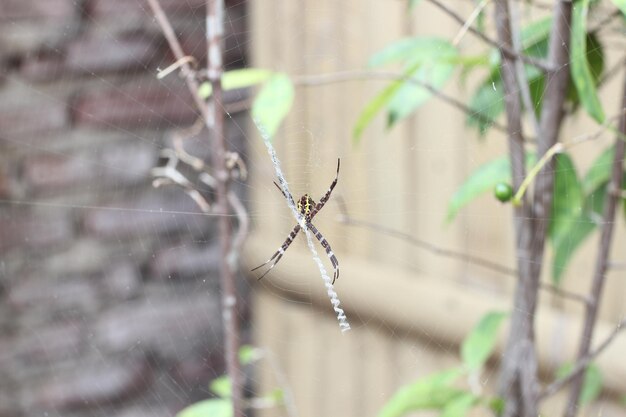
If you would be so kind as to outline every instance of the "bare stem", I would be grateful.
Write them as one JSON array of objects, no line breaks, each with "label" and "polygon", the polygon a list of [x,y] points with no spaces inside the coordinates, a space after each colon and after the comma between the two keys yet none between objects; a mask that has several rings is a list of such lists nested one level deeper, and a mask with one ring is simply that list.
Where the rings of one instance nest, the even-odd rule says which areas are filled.
[{"label": "bare stem", "polygon": [[190,92],[207,127],[213,131],[214,139],[212,157],[212,167],[215,173],[216,203],[214,208],[219,217],[219,229],[221,254],[220,261],[220,277],[222,289],[222,317],[224,324],[226,365],[232,388],[233,417],[243,417],[243,410],[241,373],[238,358],[239,342],[239,326],[237,310],[237,296],[234,271],[230,261],[232,235],[230,221],[229,194],[230,176],[226,163],[227,150],[225,140],[223,95],[221,85],[221,79],[223,71],[222,57],[223,53],[223,29],[224,9],[223,0],[208,0],[207,9],[208,76],[213,88],[211,107],[198,95],[199,86],[195,76],[195,71],[191,68],[173,29],[158,0],[147,0],[180,67]]},{"label": "bare stem", "polygon": [[[516,277],[518,273],[515,269],[508,266],[496,263],[490,260],[451,249],[441,247],[415,237],[406,233],[383,226],[378,224],[357,219],[350,216],[344,201],[338,198],[337,200],[340,207],[341,214],[338,221],[349,226],[360,227],[364,228],[392,237],[402,240],[414,246],[432,253],[436,255],[449,258],[476,265],[510,277]],[[541,283],[540,287],[544,290],[566,299],[586,304],[589,300],[584,296],[555,286],[549,283]]]},{"label": "bare stem", "polygon": [[[526,55],[516,53],[510,45],[505,45],[488,37],[483,33],[469,26],[467,30],[488,44],[502,51],[503,54],[513,59],[518,58],[528,64],[532,65],[545,71],[551,70],[551,67],[545,62],[539,59]],[[466,20],[442,2],[438,0],[428,0],[434,5],[455,20],[461,25],[465,25]]]},{"label": "bare stem", "polygon": [[[516,255],[518,262],[518,277],[514,295],[510,329],[499,380],[499,394],[504,399],[505,405],[502,416],[507,417],[534,417],[538,415],[536,400],[538,391],[537,360],[534,345],[534,318],[537,301],[539,282],[538,277],[533,276],[533,260],[531,256],[533,221],[531,214],[532,209],[527,198],[520,198],[519,203],[514,206],[514,221],[516,241]],[[502,59],[500,70],[503,83],[508,132],[508,145],[511,164],[513,188],[519,190],[525,177],[525,159],[524,140],[522,134],[520,83],[516,74],[516,55],[507,54],[506,50],[513,48],[511,17],[508,0],[496,0],[495,5],[496,30]]]},{"label": "bare stem", "polygon": [[[623,165],[626,143],[622,138],[626,131],[626,113],[624,109],[626,105],[626,78],[625,76],[622,94],[621,113],[619,128],[619,133],[615,141],[615,147],[612,168],[611,178],[606,196],[602,227],[597,258],[590,290],[590,296],[591,302],[586,307],[583,330],[579,346],[577,363],[589,356],[591,342],[595,328],[596,319],[608,268],[610,251],[615,223],[615,215],[619,196],[612,191],[621,190],[623,175]],[[564,417],[575,417],[583,383],[582,372],[586,367],[586,363],[577,375],[573,377]]]},{"label": "bare stem", "polygon": [[553,395],[569,384],[575,379],[582,375],[588,365],[600,355],[612,342],[619,333],[626,328],[626,318],[623,318],[614,329],[597,348],[578,360],[570,372],[565,376],[556,380],[549,385],[540,393],[539,400],[544,400]]},{"label": "bare stem", "polygon": [[431,94],[468,115],[474,117],[490,124],[495,128],[503,132],[507,132],[507,128],[496,121],[488,117],[476,112],[462,102],[442,92],[431,85],[416,78],[400,73],[366,70],[350,70],[324,74],[294,76],[293,80],[295,84],[305,86],[313,86],[358,80],[382,80],[405,81],[428,90]]},{"label": "bare stem", "polygon": [[219,213],[224,214],[219,219],[219,228],[221,252],[220,266],[221,272],[222,306],[222,317],[224,324],[226,365],[231,384],[231,395],[234,417],[243,417],[243,386],[238,354],[240,344],[239,325],[237,310],[238,300],[235,279],[234,270],[229,259],[232,238],[230,221],[227,215],[230,211],[228,201],[230,181],[229,171],[226,166],[226,159],[227,153],[225,135],[223,99],[223,93],[221,81],[223,72],[223,37],[224,5],[223,0],[208,0],[206,11],[206,31],[208,50],[207,75],[212,87],[212,114],[214,126],[214,139],[212,157],[213,168],[216,172],[217,186],[217,198],[216,207]]}]

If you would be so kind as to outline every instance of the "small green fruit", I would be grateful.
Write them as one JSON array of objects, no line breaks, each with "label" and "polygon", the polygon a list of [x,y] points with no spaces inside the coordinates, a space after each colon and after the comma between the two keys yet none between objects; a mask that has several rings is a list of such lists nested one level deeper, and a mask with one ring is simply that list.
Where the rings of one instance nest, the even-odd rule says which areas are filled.
[{"label": "small green fruit", "polygon": [[511,199],[513,195],[513,191],[512,187],[508,184],[504,183],[499,183],[495,186],[494,190],[494,194],[497,199],[502,202],[507,202]]}]

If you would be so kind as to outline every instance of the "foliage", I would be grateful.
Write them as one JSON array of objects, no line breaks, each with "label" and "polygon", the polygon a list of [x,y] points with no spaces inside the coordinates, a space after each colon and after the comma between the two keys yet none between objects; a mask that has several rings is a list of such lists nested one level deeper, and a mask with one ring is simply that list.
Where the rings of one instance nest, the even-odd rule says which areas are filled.
[{"label": "foliage", "polygon": [[464,365],[427,376],[398,390],[386,404],[380,412],[377,417],[399,417],[418,410],[437,410],[441,412],[440,417],[462,417],[474,407],[480,404],[490,407],[494,400],[487,397],[482,397],[465,389],[459,388],[454,384],[465,374],[478,372],[482,368],[493,351],[500,325],[508,313],[498,312],[488,312],[480,320],[464,341],[461,348],[461,355]]},{"label": "foliage", "polygon": [[289,111],[293,102],[294,92],[292,82],[286,74],[278,73],[271,76],[265,84],[255,99],[252,109],[252,116],[259,129],[262,129],[269,137],[273,137],[278,129],[282,121]]},{"label": "foliage", "polygon": [[[497,184],[504,183],[512,183],[510,161],[508,157],[503,156],[492,160],[482,165],[469,175],[469,176],[453,195],[450,200],[448,206],[447,221],[452,221],[460,210],[462,208],[481,195],[492,191]],[[536,159],[534,154],[527,153],[526,158],[526,165],[529,167],[534,165]]]},{"label": "foliage", "polygon": [[387,127],[391,128],[399,121],[407,117],[434,95],[431,90],[441,90],[453,73],[458,55],[456,48],[446,40],[434,37],[416,37],[399,40],[390,45],[370,58],[368,65],[371,69],[391,64],[401,64],[403,78],[393,81],[367,104],[355,123],[353,136],[356,141],[360,139],[364,130],[383,108],[387,108]]},{"label": "foliage", "polygon": [[[580,398],[580,405],[586,405],[595,401],[601,392],[602,386],[602,375],[598,367],[591,363],[586,369],[583,381],[583,386]],[[572,369],[572,363],[567,363],[559,368],[556,373],[557,378],[562,378],[568,375]]]},{"label": "foliage", "polygon": [[[176,414],[176,417],[233,417],[233,410],[231,396],[231,382],[229,376],[221,376],[210,382],[209,388],[218,398],[207,399],[193,404],[185,408]],[[239,360],[241,365],[248,365],[262,358],[261,351],[251,346],[245,345],[240,347],[239,354]],[[283,404],[283,391],[280,389],[275,389],[267,395],[259,399],[267,405],[273,405],[275,406]]]},{"label": "foliage", "polygon": [[463,342],[461,348],[461,354],[465,367],[470,371],[477,371],[483,366],[489,357],[495,345],[497,333],[502,321],[507,315],[507,313],[501,312],[489,312],[482,318],[473,330]]},{"label": "foliage", "polygon": [[[550,218],[549,233],[550,242],[553,248],[552,267],[552,282],[559,284],[566,267],[576,250],[597,227],[602,214],[612,164],[613,152],[611,147],[602,152],[592,165],[583,178],[579,180],[573,160],[567,153],[558,154],[555,158],[554,192],[552,210]],[[459,210],[481,195],[491,191],[498,183],[507,183],[511,182],[510,163],[507,157],[500,157],[482,165],[472,172],[451,198],[448,207],[448,221],[453,220]],[[535,158],[527,153],[527,166],[533,165]]]},{"label": "foliage", "polygon": [[[252,116],[258,128],[269,137],[273,137],[292,106],[294,97],[294,89],[293,84],[289,76],[283,73],[275,73],[268,70],[256,68],[244,68],[225,72],[222,76],[222,87],[225,91],[261,85],[261,89],[255,98],[252,108]],[[202,98],[209,98],[212,93],[212,86],[208,81],[200,85],[198,92]]]}]

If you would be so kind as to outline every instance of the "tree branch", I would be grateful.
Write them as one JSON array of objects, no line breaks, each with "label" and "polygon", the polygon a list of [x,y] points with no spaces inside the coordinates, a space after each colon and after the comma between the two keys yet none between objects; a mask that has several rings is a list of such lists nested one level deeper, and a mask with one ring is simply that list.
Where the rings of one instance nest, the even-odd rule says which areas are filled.
[{"label": "tree branch", "polygon": [[[467,30],[488,44],[498,49],[509,58],[514,59],[518,58],[527,63],[545,71],[551,71],[552,67],[542,60],[526,55],[516,53],[509,45],[504,45],[486,36],[486,35],[470,26]],[[446,5],[438,0],[428,0],[434,5],[444,12],[463,26],[466,20]]]},{"label": "tree branch", "polygon": [[[538,387],[537,362],[534,344],[534,321],[539,285],[539,279],[533,275],[533,259],[531,255],[533,244],[533,226],[532,209],[527,196],[523,196],[514,208],[514,221],[516,240],[516,252],[518,263],[518,279],[515,290],[510,329],[499,380],[499,392],[505,403],[503,417],[534,417],[538,415],[537,401]],[[520,88],[515,66],[516,60],[512,55],[505,53],[505,49],[513,47],[513,36],[511,32],[511,19],[508,0],[497,0],[495,6],[495,21],[501,56],[501,76],[503,83],[508,132],[508,144],[511,163],[513,188],[517,191],[521,188],[525,175],[525,153],[522,133]]]},{"label": "tree branch", "polygon": [[216,200],[215,209],[219,217],[219,229],[221,254],[220,261],[220,278],[222,290],[222,317],[224,324],[226,365],[232,388],[233,417],[243,417],[241,373],[238,360],[239,338],[239,326],[237,310],[237,297],[234,272],[229,261],[232,241],[229,213],[229,191],[230,175],[226,165],[226,152],[224,121],[224,111],[221,81],[223,69],[222,61],[223,47],[223,29],[224,9],[223,0],[208,0],[207,7],[206,27],[208,50],[208,77],[213,89],[211,107],[198,95],[199,85],[179,42],[171,25],[157,0],[147,0],[177,61],[181,62],[180,67],[190,92],[202,116],[207,127],[213,131],[214,139],[212,157],[212,167],[215,173],[216,185]]},{"label": "tree branch", "polygon": [[507,132],[507,128],[496,121],[479,113],[477,113],[462,102],[454,98],[443,93],[431,85],[420,80],[400,73],[363,70],[348,70],[346,71],[314,75],[302,75],[293,77],[293,82],[298,85],[307,86],[313,86],[358,80],[382,80],[405,81],[421,87],[427,90],[436,97],[467,114],[490,124],[495,128],[503,132]]},{"label": "tree branch", "polygon": [[[338,222],[351,226],[364,228],[392,237],[405,241],[414,246],[428,251],[436,255],[458,260],[483,267],[501,274],[513,277],[517,277],[517,271],[509,266],[496,263],[490,260],[458,251],[440,247],[403,232],[385,227],[381,225],[361,220],[355,219],[348,213],[346,205],[342,199],[338,198],[337,201],[340,207],[341,215]],[[541,283],[540,287],[545,290],[563,298],[586,304],[588,301],[585,296],[565,290],[548,283]]]},{"label": "tree branch", "polygon": [[615,328],[597,348],[578,360],[570,372],[562,378],[556,380],[546,387],[539,395],[539,400],[541,401],[553,395],[570,383],[576,378],[581,377],[589,364],[599,356],[612,342],[619,333],[626,328],[626,317],[619,322]]},{"label": "tree branch", "polygon": [[[602,227],[597,257],[590,292],[591,303],[586,306],[585,317],[578,353],[578,363],[588,356],[597,318],[599,304],[606,279],[613,233],[615,224],[615,214],[619,197],[614,191],[621,190],[623,175],[623,162],[626,144],[622,137],[626,134],[626,85],[626,78],[625,76],[622,94],[621,113],[618,136],[615,141],[615,145],[611,176],[606,196]],[[582,372],[573,377],[564,417],[575,417],[583,383]],[[581,369],[586,369],[586,363]]]}]

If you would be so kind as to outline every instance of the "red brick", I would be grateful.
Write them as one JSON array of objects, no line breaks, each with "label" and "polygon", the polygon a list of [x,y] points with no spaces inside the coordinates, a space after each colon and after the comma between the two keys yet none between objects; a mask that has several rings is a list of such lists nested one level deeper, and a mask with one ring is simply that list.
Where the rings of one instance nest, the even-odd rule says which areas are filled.
[{"label": "red brick", "polygon": [[25,105],[8,108],[0,109],[0,130],[3,136],[19,139],[22,135],[47,132],[63,128],[68,122],[68,113],[66,103],[55,100],[46,100],[45,102],[33,103],[33,105]]},{"label": "red brick", "polygon": [[140,70],[156,66],[151,64],[160,58],[159,45],[161,39],[137,33],[115,36],[107,34],[103,36],[80,37],[66,44],[63,49],[47,50],[29,54],[25,58],[20,68],[21,75],[32,81],[47,81],[76,74],[98,74],[137,69]]},{"label": "red brick", "polygon": [[93,311],[98,308],[100,304],[96,285],[88,279],[83,278],[57,279],[42,272],[41,275],[33,275],[19,280],[8,292],[8,303],[17,310],[34,309],[50,312],[66,312],[78,309],[81,313]]},{"label": "red brick", "polygon": [[32,81],[44,81],[56,79],[62,75],[64,70],[64,58],[61,53],[57,51],[53,52],[49,51],[41,51],[41,52],[30,54],[25,57],[20,67],[20,71],[23,76]]},{"label": "red brick", "polygon": [[116,300],[124,300],[129,299],[137,295],[141,288],[141,277],[137,266],[128,262],[121,262],[113,265],[110,269],[105,272],[102,283],[105,293]]},{"label": "red brick", "polygon": [[74,239],[66,249],[57,253],[49,255],[41,262],[41,269],[47,271],[50,275],[67,276],[91,276],[99,273],[108,266],[111,262],[112,253],[123,251],[124,254],[129,254],[119,245],[112,246],[98,240],[86,238]]},{"label": "red brick", "polygon": [[97,188],[116,187],[135,184],[146,179],[149,175],[150,170],[157,161],[157,149],[152,145],[141,143],[127,143],[119,142],[99,148],[84,150],[68,154],[53,153],[41,154],[26,158],[23,164],[23,176],[29,189],[36,191],[56,192],[60,189],[83,187]]},{"label": "red brick", "polygon": [[128,127],[167,126],[191,122],[197,118],[198,114],[188,91],[181,82],[180,86],[172,87],[165,84],[150,83],[145,85],[135,83],[131,85],[121,86],[117,88],[84,93],[78,97],[74,105],[74,120],[79,124],[111,128],[122,126]]},{"label": "red brick", "polygon": [[[147,19],[152,19],[153,15],[149,5],[143,0],[91,0],[88,7],[89,14],[97,18],[112,18],[119,17],[126,18],[130,16],[146,16]],[[179,0],[159,0],[161,6],[168,15],[193,14],[203,16],[206,0],[186,0],[182,2]]]},{"label": "red brick", "polygon": [[95,358],[84,366],[76,366],[71,370],[64,373],[52,375],[44,381],[23,400],[30,408],[63,410],[103,406],[107,406],[114,402],[130,397],[134,394],[145,390],[152,380],[150,367],[145,357],[138,355],[125,355],[124,360],[112,360],[108,358],[104,361],[99,361]]},{"label": "red brick", "polygon": [[48,20],[59,19],[63,20],[70,19],[77,15],[77,4],[76,0],[2,0],[0,3],[0,20],[7,20],[12,21],[20,19],[35,19]]},{"label": "red brick", "polygon": [[18,247],[24,247],[40,249],[67,242],[73,238],[73,226],[72,221],[68,213],[56,210],[49,210],[43,213],[18,213],[16,209],[0,214],[0,250],[6,250]]},{"label": "red brick", "polygon": [[183,358],[195,350],[209,351],[221,348],[221,320],[219,299],[215,290],[210,292],[201,285],[191,294],[175,293],[149,294],[146,298],[133,303],[127,303],[101,315],[94,328],[96,344],[112,352],[126,352],[137,347],[154,352],[161,358]]},{"label": "red brick", "polygon": [[199,280],[204,279],[210,274],[216,274],[219,270],[220,249],[217,244],[209,246],[197,246],[190,244],[182,244],[184,245],[164,249],[158,252],[150,264],[150,268],[151,276],[158,279],[166,279],[183,278]]},{"label": "red brick", "polygon": [[58,20],[48,19],[20,21],[13,24],[0,24],[0,56],[10,57],[15,56],[29,55],[36,51],[60,45],[66,42],[80,32],[80,19],[77,18],[73,19],[64,19]]},{"label": "red brick", "polygon": [[154,237],[156,233],[173,232],[177,230],[203,230],[210,221],[208,217],[202,215],[199,208],[195,204],[181,189],[163,188],[156,190],[152,190],[137,200],[112,202],[102,208],[92,209],[87,212],[83,222],[85,230],[90,233],[102,238],[114,238],[119,239],[146,236]]},{"label": "red brick", "polygon": [[159,51],[156,39],[138,34],[115,37],[101,37],[81,38],[67,46],[65,67],[69,72],[97,73],[145,68],[158,57]]},{"label": "red brick", "polygon": [[[247,41],[245,22],[245,18],[237,18],[235,12],[231,11],[227,14],[225,26],[226,35],[224,41],[224,64],[229,67],[238,64],[241,66],[246,49]],[[189,55],[193,56],[205,66],[207,55],[207,46],[206,35],[203,28],[199,31],[197,26],[191,25],[188,27],[182,28],[178,30],[178,37],[184,52]],[[168,49],[169,60],[173,62],[173,58]]]},{"label": "red brick", "polygon": [[70,359],[77,356],[81,348],[82,337],[81,336],[82,329],[80,323],[69,321],[52,323],[44,327],[35,329],[22,329],[22,332],[16,337],[14,348],[17,355],[24,364],[32,365],[38,363],[53,363],[57,361]]}]

